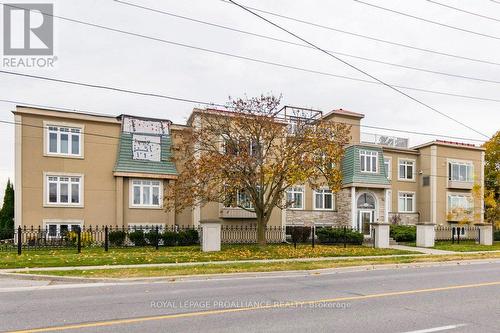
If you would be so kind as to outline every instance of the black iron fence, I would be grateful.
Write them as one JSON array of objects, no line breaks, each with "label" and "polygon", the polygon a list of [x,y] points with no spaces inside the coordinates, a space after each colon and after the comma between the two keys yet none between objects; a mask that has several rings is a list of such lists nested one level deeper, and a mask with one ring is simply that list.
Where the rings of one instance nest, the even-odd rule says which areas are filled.
[{"label": "black iron fence", "polygon": [[[201,227],[173,225],[144,225],[140,226],[118,227],[114,226],[74,226],[67,228],[20,227],[16,229],[3,231],[4,239],[0,241],[0,251],[17,251],[20,255],[23,251],[49,249],[75,249],[79,254],[83,249],[101,247],[106,251],[111,248],[152,247],[157,249],[160,247],[194,245],[200,244],[203,236]],[[313,247],[316,243],[325,244],[354,244],[359,245],[363,243],[364,237],[362,233],[348,226],[318,226],[314,227],[300,226],[268,226],[265,231],[266,241],[270,243],[310,243]],[[258,235],[257,225],[221,225],[221,243],[226,244],[250,244],[257,243]]]},{"label": "black iron fence", "polygon": [[480,227],[468,225],[457,225],[455,226],[435,226],[435,241],[450,241],[453,243],[457,242],[458,243],[463,240],[474,241],[479,242],[481,235]]},{"label": "black iron fence", "polygon": [[174,226],[156,225],[145,225],[143,226],[130,226],[126,227],[106,226],[83,226],[85,227],[74,226],[70,229],[59,230],[61,229],[34,227],[20,227],[14,230],[9,230],[8,233],[11,237],[0,241],[0,251],[16,251],[20,254],[25,250],[52,249],[75,249],[80,253],[82,248],[101,247],[107,251],[109,248],[143,246],[148,246],[158,248],[161,246],[178,246],[199,244],[202,236],[202,231],[200,227],[172,225]]}]

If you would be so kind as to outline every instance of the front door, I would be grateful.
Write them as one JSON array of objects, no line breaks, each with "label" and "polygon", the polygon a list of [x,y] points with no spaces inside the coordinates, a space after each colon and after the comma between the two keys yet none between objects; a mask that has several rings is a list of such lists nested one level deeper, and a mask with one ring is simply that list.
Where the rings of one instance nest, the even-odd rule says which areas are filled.
[{"label": "front door", "polygon": [[373,221],[373,211],[369,210],[360,210],[359,213],[359,223],[358,227],[359,229],[364,235],[369,236],[370,234],[371,224]]}]

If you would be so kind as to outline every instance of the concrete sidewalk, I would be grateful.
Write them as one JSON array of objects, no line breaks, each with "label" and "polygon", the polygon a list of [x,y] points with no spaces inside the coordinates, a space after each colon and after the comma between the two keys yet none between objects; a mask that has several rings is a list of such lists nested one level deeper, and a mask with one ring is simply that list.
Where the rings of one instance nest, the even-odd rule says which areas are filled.
[{"label": "concrete sidewalk", "polygon": [[[463,252],[441,250],[430,248],[417,247],[400,245],[391,245],[390,248],[400,250],[417,251],[423,253],[423,254],[438,255],[450,254],[463,253]],[[487,251],[490,252],[495,252],[493,251]]]}]

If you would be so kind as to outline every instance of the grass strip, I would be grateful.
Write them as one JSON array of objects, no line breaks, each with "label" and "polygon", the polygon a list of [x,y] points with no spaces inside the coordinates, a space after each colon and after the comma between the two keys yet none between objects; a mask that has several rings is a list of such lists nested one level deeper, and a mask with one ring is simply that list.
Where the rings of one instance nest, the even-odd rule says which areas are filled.
[{"label": "grass strip", "polygon": [[219,265],[209,264],[203,264],[191,266],[163,267],[124,268],[120,269],[78,270],[23,271],[19,273],[46,275],[74,277],[103,278],[128,278],[151,277],[163,277],[189,275],[253,272],[261,272],[299,270],[309,270],[370,265],[419,263],[424,262],[441,262],[461,260],[482,259],[491,259],[500,258],[500,253],[482,253],[480,254],[464,254],[440,255],[393,257],[370,259],[359,259],[361,258],[342,260],[315,261],[305,262],[267,263],[239,263]]}]

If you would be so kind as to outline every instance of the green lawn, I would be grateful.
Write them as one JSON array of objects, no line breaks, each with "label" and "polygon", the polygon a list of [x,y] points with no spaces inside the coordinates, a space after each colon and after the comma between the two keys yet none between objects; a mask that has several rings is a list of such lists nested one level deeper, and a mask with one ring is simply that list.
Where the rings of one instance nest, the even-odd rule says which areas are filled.
[{"label": "green lawn", "polygon": [[304,262],[256,263],[239,263],[219,265],[213,264],[196,265],[192,266],[156,267],[126,268],[118,269],[114,268],[95,270],[73,270],[29,271],[22,271],[22,273],[75,277],[104,278],[127,278],[150,277],[164,277],[186,275],[209,274],[250,272],[260,272],[294,270],[307,270],[333,268],[366,265],[399,264],[426,262],[442,262],[456,260],[500,258],[500,253],[487,253],[485,254],[466,254],[411,256],[379,258],[372,259],[366,258],[361,258],[342,260],[335,259],[329,260]]},{"label": "green lawn", "polygon": [[484,245],[476,244],[475,241],[460,241],[460,244],[456,243],[452,244],[451,241],[436,241],[434,249],[453,251],[461,252],[482,251],[493,251],[500,250],[500,242],[494,242],[492,246],[488,246]]},{"label": "green lawn", "polygon": [[23,268],[46,267],[77,266],[102,265],[134,264],[170,263],[216,261],[231,260],[261,259],[306,258],[323,257],[356,256],[389,255],[394,254],[410,254],[415,252],[390,249],[378,249],[362,246],[349,246],[345,249],[341,246],[323,245],[317,245],[314,249],[309,245],[298,245],[296,250],[293,245],[279,244],[271,244],[264,247],[260,247],[256,245],[224,245],[221,252],[202,252],[199,246],[162,247],[158,250],[149,247],[139,248],[110,249],[107,253],[101,248],[83,248],[81,254],[77,254],[75,249],[65,250],[35,250],[25,251],[20,256],[15,252],[0,252],[0,268]]}]

